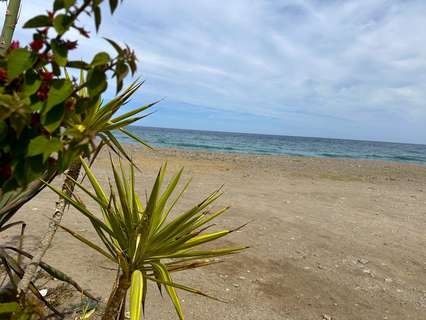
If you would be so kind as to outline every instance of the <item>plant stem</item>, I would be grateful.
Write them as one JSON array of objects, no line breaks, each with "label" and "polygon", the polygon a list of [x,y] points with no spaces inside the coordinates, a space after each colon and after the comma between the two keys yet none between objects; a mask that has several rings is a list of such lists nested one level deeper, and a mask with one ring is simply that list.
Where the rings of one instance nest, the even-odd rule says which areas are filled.
[{"label": "plant stem", "polygon": [[9,0],[8,6],[6,11],[5,18],[2,31],[0,38],[0,55],[4,55],[9,47],[12,40],[16,24],[17,24],[19,11],[21,4],[21,0]]},{"label": "plant stem", "polygon": [[131,280],[129,274],[124,273],[119,276],[118,285],[114,289],[110,296],[106,306],[104,314],[101,320],[115,320],[119,314],[121,307],[125,307],[124,305],[122,306],[123,302],[125,299],[128,289],[130,288]]},{"label": "plant stem", "polygon": [[[56,204],[55,210],[49,223],[47,231],[36,249],[31,261],[27,266],[24,275],[18,285],[18,295],[25,294],[27,291],[30,283],[35,277],[39,265],[46,252],[50,246],[58,227],[62,219],[67,202],[60,196]],[[67,172],[62,187],[62,191],[68,196],[72,195],[75,185],[74,181],[78,179],[81,167],[81,163],[79,159],[75,159],[71,164]]]}]

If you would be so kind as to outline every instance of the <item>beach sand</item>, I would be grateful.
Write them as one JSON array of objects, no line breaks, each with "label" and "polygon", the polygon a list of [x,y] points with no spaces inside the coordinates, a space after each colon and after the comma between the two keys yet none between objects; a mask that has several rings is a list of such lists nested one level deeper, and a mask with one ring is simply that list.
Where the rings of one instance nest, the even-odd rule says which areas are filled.
[{"label": "beach sand", "polygon": [[[142,174],[138,174],[137,189],[142,194],[151,188],[153,180],[161,163],[167,159],[170,175],[183,165],[186,169],[183,178],[193,177],[193,181],[179,208],[187,208],[224,183],[225,193],[217,205],[232,206],[231,210],[217,221],[218,225],[233,228],[249,222],[245,228],[230,235],[222,244],[251,246],[245,252],[224,259],[223,263],[192,271],[175,274],[175,281],[195,287],[229,302],[225,304],[201,297],[179,293],[187,319],[301,319],[371,320],[382,319],[426,319],[426,166],[372,161],[364,161],[227,154],[170,150],[144,151],[134,146],[128,146],[135,160],[142,169]],[[45,261],[68,273],[83,286],[106,299],[115,275],[110,262],[59,230]],[[30,249],[45,230],[56,199],[52,192],[46,190],[22,209],[15,219],[25,219],[28,223],[25,246]],[[154,286],[150,286],[145,319],[178,319],[167,296],[163,300]],[[96,238],[86,218],[71,209],[64,218],[64,225],[90,238]],[[105,183],[110,174],[108,157],[104,153],[95,164],[95,172]],[[1,242],[11,242],[18,231],[9,231]]]}]

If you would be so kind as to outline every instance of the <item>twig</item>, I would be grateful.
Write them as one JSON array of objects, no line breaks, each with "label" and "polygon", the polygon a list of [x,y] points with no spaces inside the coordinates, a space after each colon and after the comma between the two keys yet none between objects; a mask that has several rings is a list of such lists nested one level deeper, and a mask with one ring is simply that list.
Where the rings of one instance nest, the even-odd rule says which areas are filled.
[{"label": "twig", "polygon": [[[61,196],[56,203],[56,207],[48,226],[48,229],[35,251],[33,258],[26,268],[25,273],[18,285],[18,295],[24,294],[25,295],[28,290],[31,281],[35,278],[39,264],[50,246],[59,225],[62,219],[67,202]],[[64,182],[62,186],[62,190],[67,196],[71,196],[75,186],[75,182],[78,178],[81,167],[81,163],[79,159],[72,162],[65,176]]]}]

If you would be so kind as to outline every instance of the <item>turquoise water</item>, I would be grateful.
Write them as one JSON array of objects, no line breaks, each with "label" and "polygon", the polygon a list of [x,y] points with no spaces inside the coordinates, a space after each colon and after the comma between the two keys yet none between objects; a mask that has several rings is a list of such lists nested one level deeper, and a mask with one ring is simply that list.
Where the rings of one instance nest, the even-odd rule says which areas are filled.
[{"label": "turquoise water", "polygon": [[[155,147],[199,150],[206,151],[229,152],[252,154],[281,155],[336,158],[357,159],[371,159],[426,164],[426,145],[351,140],[268,135],[188,130],[130,126],[129,130],[142,138],[151,145]],[[134,141],[117,132],[117,137],[124,142],[131,143]]]}]

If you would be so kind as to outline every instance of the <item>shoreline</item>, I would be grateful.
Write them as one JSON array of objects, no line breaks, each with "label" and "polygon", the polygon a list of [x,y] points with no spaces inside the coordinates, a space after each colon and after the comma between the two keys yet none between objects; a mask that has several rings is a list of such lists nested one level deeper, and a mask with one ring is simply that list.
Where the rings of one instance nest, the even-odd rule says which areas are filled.
[{"label": "shoreline", "polygon": [[[426,162],[405,160],[376,159],[360,158],[343,157],[304,155],[278,154],[239,152],[215,150],[209,150],[193,148],[183,148],[161,147],[153,147],[152,152],[179,153],[186,154],[217,155],[225,157],[228,155],[231,156],[261,157],[306,159],[322,159],[344,161],[376,162],[386,164],[397,164],[418,166],[422,167],[426,167]],[[136,143],[122,142],[120,143],[130,149],[141,151],[145,150],[149,153],[149,149],[143,147]]]}]

